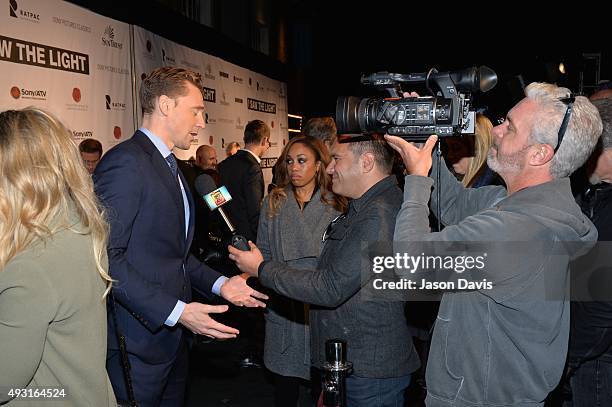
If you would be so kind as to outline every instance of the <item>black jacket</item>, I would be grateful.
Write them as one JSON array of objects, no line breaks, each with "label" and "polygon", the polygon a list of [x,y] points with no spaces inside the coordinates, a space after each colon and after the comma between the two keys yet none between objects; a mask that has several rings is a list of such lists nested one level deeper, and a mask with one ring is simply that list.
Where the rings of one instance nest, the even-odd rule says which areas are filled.
[{"label": "black jacket", "polygon": [[[607,362],[612,364],[612,301],[572,302],[572,325],[570,341],[569,362],[571,368],[575,368],[585,361],[596,359]],[[612,241],[612,184],[606,183],[592,185],[576,198],[583,211],[595,225],[598,231],[598,241]],[[612,299],[612,291],[604,294],[604,296]],[[602,288],[610,290],[608,284],[600,284]]]},{"label": "black jacket", "polygon": [[244,236],[247,240],[256,241],[261,201],[264,195],[264,183],[262,170],[260,165],[250,152],[243,150],[239,150],[238,152],[219,163],[217,168],[220,176],[221,185],[227,188],[233,199],[224,206],[224,209],[237,230],[238,233]]}]

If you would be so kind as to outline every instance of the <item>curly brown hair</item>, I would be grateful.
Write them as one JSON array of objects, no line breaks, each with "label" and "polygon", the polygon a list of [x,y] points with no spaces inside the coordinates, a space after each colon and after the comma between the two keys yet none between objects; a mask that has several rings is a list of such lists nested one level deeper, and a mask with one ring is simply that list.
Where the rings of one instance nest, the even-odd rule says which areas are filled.
[{"label": "curly brown hair", "polygon": [[327,148],[321,140],[317,138],[309,136],[300,136],[292,139],[286,145],[278,159],[280,163],[277,174],[277,182],[275,187],[270,193],[269,202],[267,210],[267,216],[271,218],[276,216],[280,207],[287,198],[286,187],[291,184],[288,174],[286,160],[289,151],[294,144],[301,144],[310,150],[314,154],[318,167],[316,178],[316,186],[321,192],[321,202],[327,205],[331,204],[335,209],[341,212],[345,211],[347,207],[347,202],[346,198],[334,194],[331,189],[331,179],[330,175],[326,173],[326,167],[331,162],[331,157]]}]

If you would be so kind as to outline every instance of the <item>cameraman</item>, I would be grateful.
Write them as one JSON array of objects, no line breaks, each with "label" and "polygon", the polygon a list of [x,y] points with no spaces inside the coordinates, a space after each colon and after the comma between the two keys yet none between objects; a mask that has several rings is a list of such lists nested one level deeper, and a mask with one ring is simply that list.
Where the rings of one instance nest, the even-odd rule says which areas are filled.
[{"label": "cameraman", "polygon": [[[582,213],[572,197],[568,176],[587,160],[602,130],[602,124],[596,108],[584,97],[572,97],[568,89],[549,84],[533,83],[526,88],[526,97],[511,109],[505,122],[493,128],[494,141],[488,155],[488,165],[502,177],[508,187],[487,187],[466,190],[441,164],[441,219],[447,226],[442,232],[430,233],[427,205],[434,180],[427,177],[432,164],[431,152],[438,139],[432,135],[421,149],[399,137],[385,136],[388,142],[401,154],[409,174],[405,180],[404,202],[398,216],[394,237],[396,250],[411,248],[425,241],[450,242],[502,242],[507,252],[505,259],[488,265],[482,272],[493,285],[492,289],[448,291],[443,295],[433,335],[426,376],[428,393],[426,401],[428,406],[472,405],[539,406],[561,378],[568,346],[569,324],[569,300],[566,295],[568,279],[568,258],[580,254],[578,249],[564,244],[564,256],[551,256],[553,242],[584,242],[582,248],[590,248],[598,236],[595,227]],[[527,242],[535,247],[545,247],[547,252],[515,253],[511,242]],[[544,300],[549,290],[557,292],[555,300]]]}]

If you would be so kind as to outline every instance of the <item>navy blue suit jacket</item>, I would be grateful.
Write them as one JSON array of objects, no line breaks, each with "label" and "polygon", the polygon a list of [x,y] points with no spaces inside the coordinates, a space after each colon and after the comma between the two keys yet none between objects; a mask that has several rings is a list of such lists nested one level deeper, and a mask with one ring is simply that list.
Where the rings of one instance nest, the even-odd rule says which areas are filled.
[{"label": "navy blue suit jacket", "polygon": [[[127,351],[150,363],[159,363],[171,361],[175,358],[183,329],[179,326],[168,327],[164,323],[179,300],[190,303],[192,286],[208,298],[212,298],[212,286],[220,274],[197,260],[189,251],[194,231],[194,204],[185,178],[179,173],[189,201],[190,215],[187,238],[185,238],[185,217],[180,188],[164,158],[144,133],[137,131],[132,138],[112,148],[103,158],[97,167],[94,176],[96,192],[106,209],[110,227],[108,250],[110,275],[117,281],[113,287],[118,306],[118,324],[126,338]],[[110,350],[118,350],[114,323],[109,314],[108,345]]]}]

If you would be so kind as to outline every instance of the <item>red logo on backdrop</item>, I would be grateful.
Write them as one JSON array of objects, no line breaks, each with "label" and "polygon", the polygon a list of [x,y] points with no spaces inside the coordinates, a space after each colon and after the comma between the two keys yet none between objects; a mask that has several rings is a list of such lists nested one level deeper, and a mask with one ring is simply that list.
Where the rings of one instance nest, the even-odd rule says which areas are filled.
[{"label": "red logo on backdrop", "polygon": [[213,140],[214,142],[213,135],[210,135],[209,138],[209,144],[212,145],[213,145]]},{"label": "red logo on backdrop", "polygon": [[73,88],[72,93],[72,97],[75,102],[78,103],[81,101],[81,92],[79,88]]},{"label": "red logo on backdrop", "polygon": [[147,40],[146,43],[146,48],[149,53],[151,52],[152,45],[150,40]]},{"label": "red logo on backdrop", "polygon": [[275,126],[274,121],[271,121],[271,128],[275,128],[273,127]]},{"label": "red logo on backdrop", "polygon": [[15,99],[19,99],[21,95],[21,93],[18,87],[14,86],[13,86],[10,91],[11,96]]},{"label": "red logo on backdrop", "polygon": [[120,127],[118,126],[114,126],[113,133],[114,136],[117,140],[121,138],[122,132]]},{"label": "red logo on backdrop", "polygon": [[283,138],[283,146],[285,146],[286,142],[285,138],[284,140]]}]

